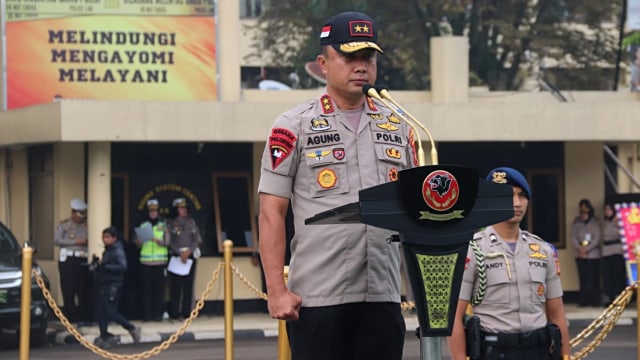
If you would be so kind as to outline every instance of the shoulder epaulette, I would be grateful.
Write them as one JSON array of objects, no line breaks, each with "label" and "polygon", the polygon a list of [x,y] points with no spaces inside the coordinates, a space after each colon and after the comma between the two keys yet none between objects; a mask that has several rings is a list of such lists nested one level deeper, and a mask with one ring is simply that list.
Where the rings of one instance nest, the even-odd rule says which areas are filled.
[{"label": "shoulder epaulette", "polygon": [[525,238],[542,242],[547,242],[543,240],[543,239],[536,235],[525,230],[522,230],[522,234]]}]

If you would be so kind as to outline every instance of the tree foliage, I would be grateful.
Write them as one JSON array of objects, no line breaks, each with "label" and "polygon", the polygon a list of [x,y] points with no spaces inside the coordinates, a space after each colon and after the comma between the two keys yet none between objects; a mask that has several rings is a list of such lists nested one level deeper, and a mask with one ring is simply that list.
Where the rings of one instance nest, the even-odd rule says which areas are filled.
[{"label": "tree foliage", "polygon": [[555,67],[555,77],[562,77],[562,69],[579,70],[587,87],[593,84],[593,90],[608,86],[601,69],[615,66],[618,38],[617,30],[622,9],[622,0],[603,1],[595,0],[409,0],[402,1],[358,0],[297,0],[277,1],[273,0],[266,3],[262,14],[258,19],[253,55],[262,57],[275,66],[296,68],[302,79],[301,86],[318,86],[309,78],[305,78],[304,64],[315,59],[319,51],[319,32],[324,20],[341,11],[353,10],[366,12],[378,22],[379,41],[386,54],[380,57],[378,80],[393,89],[425,89],[429,87],[429,44],[431,36],[442,36],[451,31],[453,35],[468,36],[470,46],[470,69],[472,85],[484,85],[493,90],[516,90],[522,86],[523,79],[535,72],[538,67]]}]

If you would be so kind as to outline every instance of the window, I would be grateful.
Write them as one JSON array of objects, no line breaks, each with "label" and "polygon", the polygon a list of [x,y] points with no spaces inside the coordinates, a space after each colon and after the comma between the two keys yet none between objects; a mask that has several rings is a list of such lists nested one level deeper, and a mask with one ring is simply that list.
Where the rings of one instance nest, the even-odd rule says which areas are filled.
[{"label": "window", "polygon": [[239,252],[252,253],[258,250],[257,241],[255,214],[253,206],[253,201],[250,172],[217,172],[212,175],[213,185],[214,213],[216,234],[219,252],[223,252],[223,242],[228,239],[234,241],[233,252]]}]

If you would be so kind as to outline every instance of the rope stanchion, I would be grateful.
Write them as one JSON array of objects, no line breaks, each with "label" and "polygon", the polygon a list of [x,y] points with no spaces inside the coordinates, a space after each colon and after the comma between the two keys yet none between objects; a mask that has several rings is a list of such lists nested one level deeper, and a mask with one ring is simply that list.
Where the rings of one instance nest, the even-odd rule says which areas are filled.
[{"label": "rope stanchion", "polygon": [[233,346],[234,340],[233,317],[233,287],[232,254],[233,243],[230,239],[223,242],[224,256],[224,320],[225,328],[224,326],[225,340],[225,360],[234,360],[234,350]]},{"label": "rope stanchion", "polygon": [[22,274],[21,297],[20,325],[19,338],[19,360],[29,360],[29,353],[31,320],[30,316],[31,312],[31,277],[33,248],[26,246],[22,248]]},{"label": "rope stanchion", "polygon": [[[278,360],[290,360],[291,358],[290,344],[289,344],[286,326],[286,320],[278,320]],[[288,277],[289,267],[285,265],[284,270],[284,280],[286,285],[288,281]]]}]

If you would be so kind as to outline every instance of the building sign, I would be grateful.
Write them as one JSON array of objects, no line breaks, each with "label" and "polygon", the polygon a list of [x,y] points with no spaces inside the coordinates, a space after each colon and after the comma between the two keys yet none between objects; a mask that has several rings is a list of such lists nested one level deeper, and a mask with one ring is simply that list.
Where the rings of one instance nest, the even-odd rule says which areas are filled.
[{"label": "building sign", "polygon": [[181,100],[204,101],[216,100],[215,25],[212,0],[7,0],[6,46],[7,50],[7,101],[9,109],[50,102],[56,98],[118,100],[155,100],[164,101]]},{"label": "building sign", "polygon": [[624,255],[626,262],[629,281],[632,283],[638,281],[637,260],[637,254],[640,250],[640,208],[638,208],[636,203],[617,203],[615,205],[621,236],[621,240],[623,241]]},{"label": "building sign", "polygon": [[640,30],[640,0],[627,0],[627,25],[629,30]]}]

